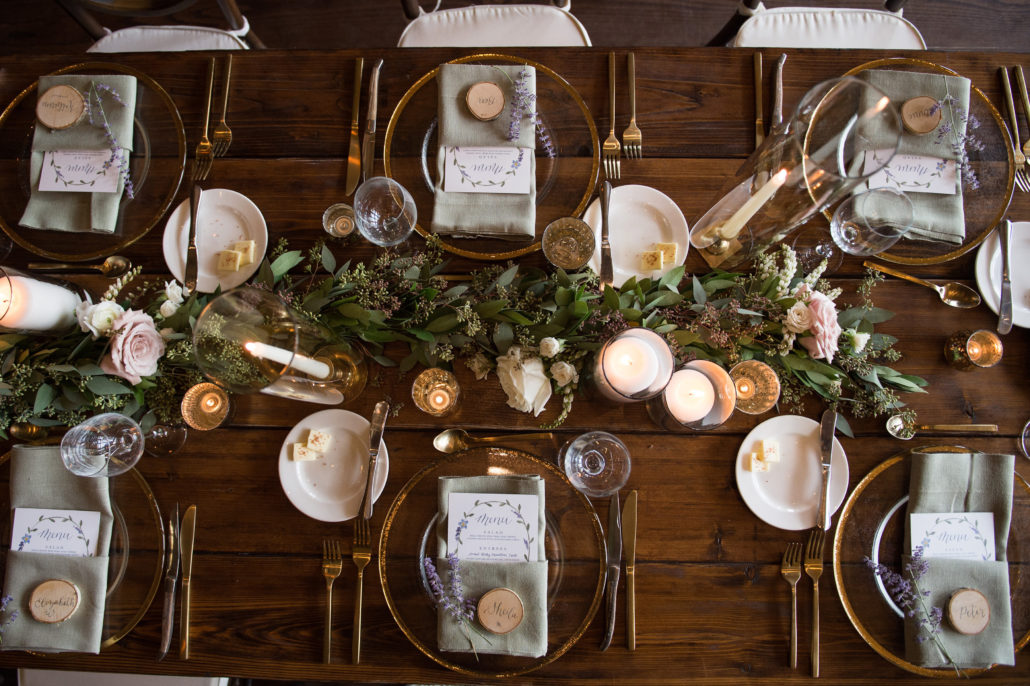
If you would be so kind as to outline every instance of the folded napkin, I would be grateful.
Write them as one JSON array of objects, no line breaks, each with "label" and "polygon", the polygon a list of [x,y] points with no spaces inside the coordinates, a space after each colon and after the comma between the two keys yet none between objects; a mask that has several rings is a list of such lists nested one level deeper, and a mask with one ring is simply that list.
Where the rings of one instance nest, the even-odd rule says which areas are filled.
[{"label": "folded napkin", "polygon": [[[11,508],[26,507],[97,511],[101,513],[96,557],[81,557],[10,550],[7,554],[4,594],[14,597],[9,608],[19,610],[18,618],[4,629],[1,649],[6,650],[31,650],[43,652],[61,652],[72,651],[98,653],[101,645],[112,525],[113,520],[107,478],[86,478],[73,475],[64,467],[58,446],[29,447],[17,446],[11,451]],[[37,621],[29,613],[28,600],[34,588],[50,578],[71,581],[78,588],[80,599],[76,612],[62,623],[50,624]]]},{"label": "folded napkin", "polygon": [[[91,125],[85,117],[82,121],[66,129],[52,130],[37,122],[33,139],[30,166],[31,196],[19,224],[31,228],[78,232],[92,231],[112,234],[116,228],[125,180],[119,177],[117,191],[113,193],[38,191],[44,152],[67,150],[111,150],[102,127]],[[114,136],[127,155],[133,148],[133,126],[135,110],[137,81],[135,77],[124,75],[64,75],[40,77],[38,91],[40,95],[53,86],[61,84],[72,86],[86,95],[91,83],[107,85],[114,89],[125,106],[118,103],[110,93],[103,93],[102,100],[104,114]],[[111,171],[118,173],[117,166]]]},{"label": "folded napkin", "polygon": [[[960,588],[973,588],[984,594],[990,605],[990,623],[982,633],[972,636],[960,634],[951,627],[946,618],[941,623],[940,640],[959,668],[985,667],[993,664],[1014,665],[1014,656],[1009,587],[1009,574],[1006,552],[1011,515],[1014,460],[1012,455],[969,453],[915,453],[912,458],[909,512],[994,512],[995,561],[925,558],[929,569],[918,581],[920,590],[931,594],[925,599],[928,607],[938,607],[945,611],[950,596]],[[907,618],[905,622],[906,656],[909,661],[929,668],[952,667],[932,640],[917,641],[917,618]],[[906,522],[905,550],[911,550],[909,523]],[[902,563],[907,564],[909,557],[905,556]]]},{"label": "folded napkin", "polygon": [[[535,94],[535,68],[527,66],[496,66],[443,64],[437,78],[439,89],[439,144],[436,164],[437,168],[432,228],[434,232],[468,237],[483,236],[512,239],[526,239],[535,236],[536,212],[535,204],[536,192],[535,128],[529,119],[522,120],[519,139],[508,141],[513,86],[522,70],[528,71],[527,88],[531,94]],[[528,194],[463,193],[444,192],[445,149],[453,147],[526,147],[530,171],[530,188]],[[468,111],[465,98],[468,87],[482,81],[495,82],[505,94],[506,106],[496,119],[486,122],[478,120]]]},{"label": "folded napkin", "polygon": [[[916,135],[904,130],[896,153],[926,156],[955,161],[958,156],[953,147],[954,141],[964,141],[966,129],[965,115],[969,107],[970,81],[962,77],[923,73],[883,70],[866,70],[858,76],[885,93],[899,110],[906,100],[919,96],[929,96],[942,103],[942,127],[949,122],[953,127],[951,132],[943,136],[937,135],[941,129],[924,135]],[[905,237],[961,244],[965,236],[961,170],[959,169],[955,195],[907,192],[913,206],[912,227]],[[944,98],[949,94],[955,101],[944,105]],[[875,104],[871,100],[866,106]]]},{"label": "folded napkin", "polygon": [[[489,590],[500,587],[512,590],[520,597],[524,608],[524,616],[520,624],[508,634],[470,631],[476,653],[537,657],[547,652],[547,564],[545,550],[545,483],[539,475],[515,475],[511,476],[441,477],[439,481],[439,514],[437,522],[437,568],[442,573],[447,567],[448,498],[450,493],[499,493],[539,495],[538,530],[536,537],[539,558],[533,562],[490,562],[462,560],[460,564],[465,598],[477,599]],[[464,627],[445,611],[438,612],[438,639],[440,651],[473,653]]]}]

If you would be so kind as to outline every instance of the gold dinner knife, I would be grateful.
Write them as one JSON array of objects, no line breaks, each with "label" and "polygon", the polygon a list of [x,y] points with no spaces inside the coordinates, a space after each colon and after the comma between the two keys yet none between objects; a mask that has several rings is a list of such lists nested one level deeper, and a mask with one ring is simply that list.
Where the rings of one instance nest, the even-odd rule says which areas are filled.
[{"label": "gold dinner knife", "polygon": [[191,505],[186,511],[181,523],[180,536],[180,550],[182,574],[181,583],[180,650],[180,659],[189,660],[189,646],[191,582],[191,574],[195,532],[196,506]]},{"label": "gold dinner knife", "polygon": [[361,177],[361,146],[359,132],[360,89],[362,80],[363,58],[357,57],[355,65],[355,79],[353,95],[351,127],[347,173],[345,191],[345,195],[352,195],[356,189]]},{"label": "gold dinner knife", "polygon": [[755,148],[761,146],[765,136],[763,116],[763,64],[761,52],[754,52],[754,79],[755,101],[755,111],[756,115],[755,124]]},{"label": "gold dinner knife", "polygon": [[627,497],[622,514],[622,520],[625,564],[626,572],[626,593],[627,597],[626,610],[627,632],[627,646],[630,651],[635,650],[636,643],[635,626],[635,554],[637,515],[637,504],[638,494],[637,490],[632,490]]}]

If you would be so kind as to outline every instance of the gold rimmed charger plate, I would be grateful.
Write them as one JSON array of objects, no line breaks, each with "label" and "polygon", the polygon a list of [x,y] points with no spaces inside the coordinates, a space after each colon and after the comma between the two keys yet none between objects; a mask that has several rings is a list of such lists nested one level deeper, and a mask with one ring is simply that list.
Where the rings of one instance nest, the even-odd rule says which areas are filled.
[{"label": "gold rimmed charger plate", "polygon": [[[1001,115],[983,93],[971,82],[969,114],[975,116],[980,122],[979,128],[969,131],[969,136],[975,136],[984,146],[981,151],[969,151],[971,166],[981,185],[976,191],[963,186],[963,204],[965,216],[965,237],[961,245],[932,241],[902,239],[887,252],[878,254],[876,258],[895,263],[917,265],[938,264],[958,258],[978,246],[992,231],[1007,211],[1013,192],[1015,176],[1015,160],[1010,138]],[[844,75],[853,76],[870,69],[883,69],[960,76],[957,72],[938,64],[913,58],[887,58],[870,62],[851,69]],[[825,214],[828,221],[833,213],[827,210]],[[937,133],[924,134],[933,137]]]},{"label": "gold rimmed charger plate", "polygon": [[[900,452],[881,463],[859,482],[844,504],[833,542],[833,568],[837,590],[846,614],[855,628],[868,645],[889,662],[910,672],[927,677],[955,678],[955,670],[926,668],[906,660],[903,621],[887,603],[876,583],[876,576],[862,559],[873,556],[873,547],[878,531],[882,529],[878,550],[879,561],[899,570],[904,536],[905,506],[899,505],[908,494],[911,455],[914,451],[964,453],[970,450],[957,446],[923,446]],[[1030,501],[1030,482],[1014,472],[1012,515],[1007,551],[1010,573],[1010,594],[1015,652],[1019,651],[1030,642]],[[988,668],[961,670],[968,676],[986,672]]]},{"label": "gold rimmed charger plate", "polygon": [[0,162],[0,227],[14,242],[34,254],[58,261],[80,261],[101,258],[117,252],[141,239],[157,225],[175,198],[183,176],[187,151],[186,137],[181,117],[175,103],[163,87],[147,74],[126,65],[101,62],[87,62],[62,68],[50,74],[114,74],[135,76],[138,83],[133,152],[130,159],[132,179],[138,182],[134,199],[123,195],[116,230],[110,234],[87,231],[67,232],[26,228],[18,225],[29,198],[28,156],[35,117],[37,80],[20,92],[0,114],[0,138],[3,151]]},{"label": "gold rimmed charger plate", "polygon": [[[114,517],[111,543],[107,593],[103,622],[101,650],[108,648],[127,636],[138,624],[150,607],[161,583],[166,550],[162,518],[158,504],[148,482],[135,467],[123,474],[109,479]],[[11,452],[0,455],[0,493],[9,494],[10,464]],[[0,554],[5,565],[10,542],[11,521],[8,515],[0,534],[3,538]]]},{"label": "gold rimmed charger plate", "polygon": [[[537,147],[537,177],[538,189],[535,236],[527,242],[507,241],[496,238],[470,238],[439,235],[443,249],[454,254],[478,260],[504,260],[526,255],[541,249],[542,232],[548,223],[563,216],[579,216],[587,206],[597,182],[600,165],[600,148],[597,130],[586,103],[572,85],[549,67],[525,58],[493,53],[479,53],[451,60],[449,64],[483,63],[518,64],[534,67],[537,73],[537,106],[556,143],[557,158],[547,159]],[[385,174],[401,183],[412,195],[420,214],[415,230],[425,238],[434,235],[430,228],[434,195],[426,186],[423,164],[423,150],[430,137],[430,129],[438,111],[436,78],[441,68],[437,67],[417,80],[402,97],[392,114],[385,133],[384,154]],[[510,109],[506,106],[500,117],[507,117]],[[430,168],[435,154],[429,154]]]},{"label": "gold rimmed charger plate", "polygon": [[[527,673],[550,663],[562,656],[582,637],[601,604],[605,575],[605,553],[603,533],[595,511],[586,496],[578,492],[555,465],[531,454],[511,449],[481,447],[445,456],[424,467],[407,482],[395,498],[386,516],[378,552],[380,578],[388,607],[398,626],[419,651],[442,666],[465,675],[484,678],[506,677]],[[423,539],[427,524],[438,511],[438,476],[508,475],[512,474],[539,474],[543,479],[549,527],[556,527],[562,542],[560,583],[556,593],[549,600],[547,653],[537,658],[481,654],[443,652],[437,649],[437,613],[435,605],[423,590],[419,552],[426,544]]]}]

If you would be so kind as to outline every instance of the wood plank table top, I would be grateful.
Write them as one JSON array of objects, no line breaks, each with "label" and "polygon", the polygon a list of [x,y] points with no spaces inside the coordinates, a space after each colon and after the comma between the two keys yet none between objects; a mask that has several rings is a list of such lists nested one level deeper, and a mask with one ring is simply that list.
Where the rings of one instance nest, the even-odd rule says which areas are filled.
[{"label": "wood plank table top", "polygon": [[[387,609],[374,563],[366,576],[362,664],[350,665],[350,629],[355,571],[347,549],[336,591],[333,665],[321,665],[324,584],[320,570],[321,541],[332,535],[350,545],[352,526],[308,519],[289,503],[278,482],[277,451],[293,424],[323,407],[260,396],[242,396],[231,426],[207,433],[191,432],[184,449],[169,458],[144,457],[139,465],[163,510],[195,502],[199,512],[193,583],[191,658],[156,661],[161,625],[159,598],[131,634],[98,656],[0,653],[0,666],[359,682],[468,683],[483,681],[445,670],[424,656],[406,639]],[[627,488],[639,490],[637,569],[637,649],[629,653],[621,613],[610,650],[598,652],[605,624],[600,612],[579,642],[560,659],[512,682],[781,683],[807,680],[811,583],[799,583],[799,670],[787,666],[790,590],[778,571],[786,542],[804,541],[805,533],[781,531],[761,522],[744,504],[734,481],[734,459],[745,434],[774,413],[755,417],[737,413],[723,426],[706,433],[666,433],[651,422],[642,404],[615,406],[581,394],[568,420],[549,440],[512,441],[515,446],[550,460],[563,442],[585,430],[602,428],[623,438],[635,459]],[[267,219],[271,246],[281,236],[303,250],[322,237],[321,212],[344,195],[355,50],[242,52],[234,55],[230,114],[233,142],[227,158],[217,160],[205,187],[233,189],[253,199]],[[1030,415],[1030,337],[1020,327],[1004,338],[1004,360],[994,368],[960,373],[944,364],[943,339],[958,329],[994,328],[997,317],[984,306],[971,310],[948,309],[931,290],[889,279],[873,293],[876,304],[899,314],[876,329],[897,337],[903,357],[895,367],[929,380],[928,394],[904,396],[923,423],[997,423],[995,436],[924,434],[907,444],[888,436],[882,418],[851,420],[856,438],[839,437],[849,458],[851,488],[883,460],[915,445],[962,445],[985,452],[1017,453],[1017,472],[1030,479],[1030,462],[1019,456],[1015,440]],[[622,161],[622,182],[654,186],[671,197],[692,223],[713,203],[723,182],[754,148],[752,51],[646,48],[636,52],[639,124],[644,133],[644,159]],[[539,418],[509,409],[496,378],[477,382],[462,364],[455,367],[466,396],[457,414],[437,420],[416,410],[409,396],[415,373],[373,372],[375,382],[345,408],[368,418],[376,401],[387,397],[400,407],[387,428],[391,472],[373,522],[373,547],[388,506],[409,478],[435,457],[430,439],[441,429],[457,425],[483,436],[533,430],[558,415],[556,399]],[[828,561],[822,584],[822,680],[833,684],[915,683],[921,679],[880,658],[852,627],[839,600]],[[130,65],[155,78],[170,94],[182,115],[191,156],[201,126],[208,53],[89,56],[93,60]],[[505,49],[555,69],[580,93],[603,136],[607,131],[607,49]],[[463,51],[428,49],[381,51],[385,62],[381,78],[376,169],[382,172],[382,134],[398,101],[416,79]],[[869,51],[791,50],[785,74],[786,113],[811,85],[887,54]],[[916,56],[965,74],[1000,108],[999,65],[1030,64],[1028,54],[926,52]],[[34,55],[0,60],[0,103],[7,103],[40,75],[86,59],[76,55]],[[151,275],[167,272],[160,250],[163,222],[124,253]],[[905,268],[925,278],[958,280],[974,287],[974,251],[948,263]],[[1013,667],[999,667],[978,678],[994,683],[1026,683],[1030,678],[1030,657],[1023,650]],[[849,257],[832,279],[853,303],[862,273],[861,259]],[[370,258],[375,250],[363,242],[334,249],[338,260]],[[0,162],[9,164],[25,144],[6,131],[0,141]],[[619,82],[617,133],[629,122],[625,79]],[[1030,220],[1030,196],[1016,192],[1009,215]],[[17,246],[6,263],[22,267],[34,257]],[[155,164],[171,164],[166,141],[155,145]],[[708,270],[693,250],[686,259],[688,273]],[[484,264],[457,258],[447,270],[458,273]],[[522,264],[546,266],[539,252],[521,259]],[[804,414],[818,418],[823,406],[811,401]],[[780,50],[765,50],[766,65],[773,64]],[[188,197],[183,183],[174,204]],[[596,502],[603,522],[607,505]],[[387,348],[397,360],[405,351]]]}]

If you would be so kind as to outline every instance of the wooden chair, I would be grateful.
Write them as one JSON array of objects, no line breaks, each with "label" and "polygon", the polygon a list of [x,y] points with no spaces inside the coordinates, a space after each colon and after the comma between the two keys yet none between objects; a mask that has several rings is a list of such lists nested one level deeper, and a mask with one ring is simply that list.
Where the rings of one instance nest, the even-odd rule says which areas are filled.
[{"label": "wooden chair", "polygon": [[139,25],[112,31],[101,25],[91,12],[132,18],[136,20],[168,15],[185,9],[195,4],[198,0],[56,0],[96,41],[87,52],[153,52],[199,50],[231,50],[266,47],[250,29],[249,24],[233,0],[216,0],[229,25],[229,30],[198,26],[176,25]]},{"label": "wooden chair", "polygon": [[571,0],[554,0],[553,5],[531,4],[480,5],[439,11],[440,1],[428,12],[421,8],[417,0],[400,0],[409,23],[398,40],[398,47],[465,47],[556,46],[591,46],[587,30],[571,13]]},{"label": "wooden chair", "polygon": [[230,680],[225,677],[197,677],[81,672],[29,669],[18,669],[18,686],[66,686],[71,683],[77,686],[227,686]]},{"label": "wooden chair", "polygon": [[907,0],[885,0],[884,10],[805,7],[766,8],[760,0],[741,0],[736,14],[708,45],[712,46],[753,47],[842,48],[881,48],[915,50],[926,50],[926,42],[916,27],[902,17],[902,7]]}]

